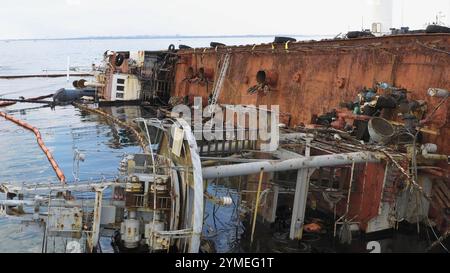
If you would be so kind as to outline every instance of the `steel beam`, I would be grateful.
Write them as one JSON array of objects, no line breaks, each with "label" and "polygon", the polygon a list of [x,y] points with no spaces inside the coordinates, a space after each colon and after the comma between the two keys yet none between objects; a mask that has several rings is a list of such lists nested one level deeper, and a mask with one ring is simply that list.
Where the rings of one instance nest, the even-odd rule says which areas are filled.
[{"label": "steel beam", "polygon": [[97,188],[95,192],[95,199],[94,216],[92,228],[92,233],[89,238],[91,242],[87,242],[90,249],[91,254],[93,250],[95,247],[96,249],[99,239],[100,232],[101,216],[102,206],[103,196],[103,192],[105,188]]},{"label": "steel beam", "polygon": [[353,163],[380,162],[384,157],[382,154],[374,152],[356,152],[354,153],[335,154],[307,157],[290,159],[281,161],[265,161],[230,165],[226,165],[203,168],[203,179],[209,179],[230,177],[254,174],[258,174],[263,167],[264,172],[278,172],[308,168],[328,167],[352,164]]},{"label": "steel beam", "polygon": [[[298,170],[297,175],[296,187],[295,192],[294,201],[291,219],[290,233],[289,236],[291,240],[298,239],[302,239],[303,227],[305,218],[305,214],[308,194],[309,188],[310,174],[311,176],[310,170],[315,170],[313,169],[304,168]],[[310,145],[313,138],[306,138],[306,145],[305,154],[306,158],[310,158],[310,153],[311,149]]]},{"label": "steel beam", "polygon": [[297,177],[295,193],[291,222],[289,238],[292,240],[297,239],[301,239],[302,235],[307,199],[309,187],[309,169],[300,169],[297,174]]}]

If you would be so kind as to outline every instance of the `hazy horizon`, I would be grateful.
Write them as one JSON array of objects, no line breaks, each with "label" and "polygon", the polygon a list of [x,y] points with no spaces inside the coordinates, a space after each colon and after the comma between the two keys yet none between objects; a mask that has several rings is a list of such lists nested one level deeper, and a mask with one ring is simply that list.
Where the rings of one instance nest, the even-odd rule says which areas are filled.
[{"label": "hazy horizon", "polygon": [[89,36],[67,37],[60,37],[38,38],[18,38],[0,39],[0,41],[11,41],[34,40],[91,40],[89,39],[95,40],[122,39],[163,39],[180,38],[184,39],[207,38],[242,38],[253,37],[257,38],[281,36],[294,37],[330,37],[333,35],[308,35],[296,34],[277,33],[273,34],[263,34],[257,35],[253,34],[221,35],[184,35],[180,34],[172,35],[163,35],[165,34],[157,35],[116,35],[106,36],[108,35],[100,36]]},{"label": "hazy horizon", "polygon": [[[67,38],[113,36],[205,36],[274,35],[280,33],[309,36],[335,35],[349,31],[371,28],[367,18],[371,7],[370,2],[379,0],[317,0],[313,1],[291,0],[274,2],[266,0],[252,1],[231,0],[224,2],[215,2],[204,0],[141,1],[137,0],[120,1],[116,0],[2,0],[0,12],[0,39],[62,39]],[[393,0],[393,27],[408,26],[412,29],[423,28],[425,24],[435,21],[439,11],[442,16],[440,20],[450,26],[450,0]]]}]

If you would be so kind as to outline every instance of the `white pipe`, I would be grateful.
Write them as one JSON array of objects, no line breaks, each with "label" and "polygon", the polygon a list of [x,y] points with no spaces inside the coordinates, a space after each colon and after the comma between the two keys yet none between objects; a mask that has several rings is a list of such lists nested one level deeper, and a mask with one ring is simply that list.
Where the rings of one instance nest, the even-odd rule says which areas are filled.
[{"label": "white pipe", "polygon": [[444,89],[438,88],[430,88],[428,91],[428,95],[432,97],[435,97],[444,98],[450,95],[450,92]]},{"label": "white pipe", "polygon": [[203,168],[203,179],[208,179],[230,177],[254,174],[259,173],[263,168],[265,172],[279,172],[291,170],[296,170],[306,168],[316,168],[320,167],[346,165],[354,163],[378,162],[385,157],[379,153],[369,152],[355,152],[356,153],[322,155],[320,156],[314,156],[307,158],[298,158],[281,161],[266,161],[247,163],[232,165],[226,165]]},{"label": "white pipe", "polygon": [[95,88],[100,87],[104,87],[105,85],[105,84],[94,82],[86,82],[82,85],[84,85],[84,87],[91,87]]},{"label": "white pipe", "polygon": [[29,206],[33,206],[37,203],[35,201],[25,200],[0,200],[0,205],[7,206],[20,206],[24,205]]}]

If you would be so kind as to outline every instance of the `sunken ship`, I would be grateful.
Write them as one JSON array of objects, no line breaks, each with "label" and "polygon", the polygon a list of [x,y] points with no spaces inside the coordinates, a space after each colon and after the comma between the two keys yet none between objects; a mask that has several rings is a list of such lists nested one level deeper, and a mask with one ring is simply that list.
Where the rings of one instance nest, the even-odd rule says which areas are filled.
[{"label": "sunken ship", "polygon": [[[103,64],[94,69],[94,78],[74,81],[74,92],[79,91],[78,99],[89,93],[94,99],[75,103],[87,111],[97,111],[90,103],[113,104],[136,103],[155,111],[158,119],[144,120],[129,125],[140,138],[144,152],[124,159],[122,166],[123,180],[84,187],[94,189],[99,200],[104,187],[114,187],[113,198],[106,204],[94,202],[94,218],[90,220],[95,237],[89,237],[89,251],[96,251],[100,225],[116,226],[115,242],[118,250],[135,249],[146,245],[150,251],[208,252],[201,238],[204,201],[220,206],[235,205],[248,225],[249,241],[253,242],[256,222],[286,230],[289,240],[300,240],[307,234],[323,230],[323,220],[305,217],[308,210],[318,212],[331,218],[331,233],[343,243],[349,242],[355,231],[367,234],[398,229],[400,223],[407,223],[417,228],[430,228],[441,234],[435,244],[443,242],[448,235],[450,201],[448,100],[450,87],[450,34],[437,31],[419,33],[407,32],[377,37],[367,32],[352,32],[345,37],[318,41],[299,41],[286,37],[277,37],[273,43],[236,46],[213,43],[207,48],[193,48],[183,45],[159,51],[119,52],[105,51]],[[250,139],[250,121],[240,124],[245,139],[194,139],[195,128],[191,128],[180,115],[170,111],[180,104],[193,108],[199,97],[201,107],[214,106],[225,109],[229,105],[249,105],[256,108],[279,106],[279,122],[271,130],[279,130],[279,145],[273,149],[262,150],[260,141]],[[208,185],[239,181],[239,198],[235,200],[207,192]],[[12,208],[24,189],[2,184],[2,189],[10,195],[8,206]],[[99,212],[109,216],[107,222],[102,222]],[[77,230],[86,221],[76,218]],[[63,96],[56,94],[55,101],[64,100]],[[64,229],[52,222],[54,229]]]}]

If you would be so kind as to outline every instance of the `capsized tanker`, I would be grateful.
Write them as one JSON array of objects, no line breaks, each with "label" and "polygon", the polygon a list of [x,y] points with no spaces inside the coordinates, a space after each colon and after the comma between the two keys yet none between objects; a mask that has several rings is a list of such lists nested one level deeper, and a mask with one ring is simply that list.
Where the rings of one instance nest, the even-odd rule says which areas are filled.
[{"label": "capsized tanker", "polygon": [[[203,200],[220,205],[235,205],[253,243],[257,223],[265,223],[281,232],[287,231],[287,239],[300,240],[307,234],[327,229],[321,220],[307,218],[307,211],[321,212],[331,220],[331,232],[344,243],[351,243],[354,232],[372,233],[398,228],[401,223],[414,224],[418,230],[430,228],[447,237],[450,205],[448,100],[450,87],[450,33],[420,33],[404,31],[400,34],[377,37],[366,32],[350,33],[347,37],[328,40],[298,42],[288,37],[277,37],[273,43],[234,46],[212,43],[210,48],[191,48],[183,45],[177,50],[171,45],[168,50],[131,52],[105,52],[103,64],[96,68],[94,81],[76,81],[73,86],[80,91],[95,88],[95,101],[107,104],[137,103],[156,112],[158,119],[139,121],[161,127],[166,136],[160,146],[156,132],[144,127],[138,132],[150,141],[143,155],[132,155],[124,161],[128,178],[122,183],[128,203],[118,205],[110,204],[115,212],[126,207],[129,212],[123,218],[115,238],[121,249],[134,249],[145,246],[146,251],[171,250],[195,252],[201,250],[200,230],[204,229]],[[182,104],[193,110],[211,105],[225,110],[234,105],[244,105],[249,108],[266,111],[272,117],[272,107],[279,106],[279,121],[269,129],[279,132],[278,147],[263,150],[261,141],[251,139],[250,121],[246,120],[237,131],[218,131],[224,134],[242,132],[243,139],[196,138],[197,128],[184,124],[190,118],[170,110]],[[208,185],[229,185],[237,181],[239,198],[230,200],[229,196],[215,196],[208,191]],[[166,207],[153,204],[160,188],[171,201]],[[185,173],[178,165],[189,165],[190,171]],[[183,227],[174,223],[187,217]],[[19,190],[4,185],[5,191]],[[165,169],[177,170],[178,175],[172,174]],[[182,187],[187,187],[192,193],[183,192]],[[11,199],[8,204],[12,206],[16,201]],[[129,228],[138,232],[130,235]],[[137,166],[139,174],[132,174]],[[188,202],[184,208],[179,202]]]}]

